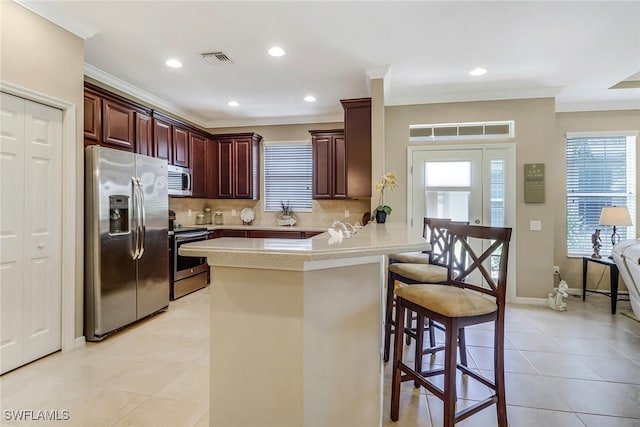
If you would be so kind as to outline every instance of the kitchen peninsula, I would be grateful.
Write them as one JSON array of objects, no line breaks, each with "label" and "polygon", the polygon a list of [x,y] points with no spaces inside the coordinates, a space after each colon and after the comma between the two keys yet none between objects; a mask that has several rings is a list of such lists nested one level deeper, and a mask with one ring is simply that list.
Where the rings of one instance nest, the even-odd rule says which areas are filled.
[{"label": "kitchen peninsula", "polygon": [[206,256],[211,269],[211,295],[210,426],[381,426],[382,400],[382,372],[381,349],[383,285],[385,278],[385,254],[427,249],[427,243],[403,224],[368,224],[351,237],[335,243],[330,242],[329,232],[307,239],[222,238],[186,244],[180,248],[180,254],[187,256]]}]

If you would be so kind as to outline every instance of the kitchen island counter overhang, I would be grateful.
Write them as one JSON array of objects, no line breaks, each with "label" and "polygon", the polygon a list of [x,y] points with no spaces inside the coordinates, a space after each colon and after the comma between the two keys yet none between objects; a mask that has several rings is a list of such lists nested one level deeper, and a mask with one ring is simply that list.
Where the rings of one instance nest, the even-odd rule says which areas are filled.
[{"label": "kitchen island counter overhang", "polygon": [[206,256],[211,269],[210,364],[210,425],[256,426],[359,425],[376,426],[382,423],[382,367],[381,350],[383,297],[386,274],[386,254],[398,252],[428,250],[428,243],[404,224],[368,224],[356,234],[337,243],[329,243],[329,233],[324,233],[307,240],[222,238],[182,245],[180,255]]}]

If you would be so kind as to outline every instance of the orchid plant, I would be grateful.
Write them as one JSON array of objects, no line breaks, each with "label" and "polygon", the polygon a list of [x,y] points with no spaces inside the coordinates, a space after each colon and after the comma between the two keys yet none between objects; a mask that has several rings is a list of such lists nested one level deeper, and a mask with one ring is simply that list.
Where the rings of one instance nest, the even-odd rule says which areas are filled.
[{"label": "orchid plant", "polygon": [[382,177],[381,182],[376,183],[374,188],[379,194],[379,198],[378,205],[376,209],[378,211],[384,211],[388,215],[391,213],[392,209],[391,207],[384,204],[384,196],[385,190],[390,189],[392,192],[397,186],[397,178],[395,172],[386,172]]}]

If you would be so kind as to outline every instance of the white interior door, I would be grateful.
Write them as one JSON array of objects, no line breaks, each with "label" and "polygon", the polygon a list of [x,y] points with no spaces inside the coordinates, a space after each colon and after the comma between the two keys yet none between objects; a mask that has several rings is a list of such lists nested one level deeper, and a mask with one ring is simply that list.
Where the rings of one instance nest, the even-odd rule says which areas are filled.
[{"label": "white interior door", "polygon": [[[422,217],[450,218],[455,221],[467,221],[472,225],[479,225],[501,227],[515,227],[515,154],[513,146],[495,144],[483,146],[479,145],[453,148],[441,147],[409,147],[409,168],[408,221],[416,234],[422,233]],[[515,234],[512,234],[509,262],[507,297],[509,301],[515,299]],[[487,265],[491,270],[496,266]]]},{"label": "white interior door", "polygon": [[418,235],[422,232],[423,217],[449,218],[455,221],[467,221],[471,224],[478,225],[483,225],[483,214],[482,189],[483,185],[482,150],[442,150],[414,151],[412,157],[412,191],[411,203],[412,207],[409,211],[411,217],[409,222]]},{"label": "white interior door", "polygon": [[0,347],[1,371],[4,372],[61,349],[61,223],[62,175],[61,171],[62,141],[62,111],[17,97],[2,93],[0,108],[0,156],[1,180],[0,240],[1,325]]}]

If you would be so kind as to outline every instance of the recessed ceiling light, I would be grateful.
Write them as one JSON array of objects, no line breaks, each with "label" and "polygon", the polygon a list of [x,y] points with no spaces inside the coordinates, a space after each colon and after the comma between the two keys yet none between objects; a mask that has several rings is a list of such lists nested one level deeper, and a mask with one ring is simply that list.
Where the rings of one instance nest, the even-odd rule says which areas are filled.
[{"label": "recessed ceiling light", "polygon": [[172,68],[181,68],[183,65],[179,60],[175,59],[169,59],[165,61],[165,63],[166,65]]},{"label": "recessed ceiling light", "polygon": [[240,104],[236,101],[232,100],[227,103],[228,106],[233,107],[238,107]]},{"label": "recessed ceiling light", "polygon": [[273,56],[274,57],[280,57],[285,55],[285,51],[280,47],[278,46],[274,46],[268,50],[269,55]]},{"label": "recessed ceiling light", "polygon": [[487,69],[480,67],[478,67],[474,69],[468,72],[472,76],[481,76],[487,73]]},{"label": "recessed ceiling light", "polygon": [[304,101],[311,103],[311,102],[315,102],[316,100],[316,98],[314,96],[310,95],[304,97]]}]

